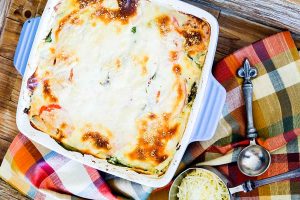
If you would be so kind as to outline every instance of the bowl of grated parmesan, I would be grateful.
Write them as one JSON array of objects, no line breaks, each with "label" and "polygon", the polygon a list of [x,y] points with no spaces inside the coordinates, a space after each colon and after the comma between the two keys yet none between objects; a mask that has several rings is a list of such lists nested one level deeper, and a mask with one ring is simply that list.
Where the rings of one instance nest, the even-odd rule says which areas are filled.
[{"label": "bowl of grated parmesan", "polygon": [[169,200],[231,200],[230,194],[226,185],[224,181],[217,175],[213,172],[209,170],[201,168],[190,168],[181,173],[174,181],[171,187],[169,195]]}]

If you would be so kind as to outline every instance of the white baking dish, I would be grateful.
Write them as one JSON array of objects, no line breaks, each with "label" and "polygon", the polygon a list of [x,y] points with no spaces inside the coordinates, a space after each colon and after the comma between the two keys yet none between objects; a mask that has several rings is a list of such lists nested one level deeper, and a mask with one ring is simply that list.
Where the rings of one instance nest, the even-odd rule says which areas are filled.
[{"label": "white baking dish", "polygon": [[[30,99],[27,87],[27,80],[32,75],[35,70],[36,55],[37,47],[40,41],[44,39],[48,32],[48,24],[55,16],[54,7],[60,0],[52,0],[47,3],[41,19],[31,48],[31,44],[25,37],[36,31],[22,31],[21,36],[15,56],[15,62],[16,68],[20,67],[18,63],[27,63],[22,84],[17,111],[17,126],[22,133],[32,140],[42,145],[67,157],[92,167],[119,177],[145,185],[153,187],[161,187],[167,184],[172,179],[186,149],[189,144],[194,141],[201,141],[209,139],[213,136],[225,99],[225,91],[213,77],[211,74],[211,69],[213,62],[216,49],[219,29],[217,21],[212,15],[199,8],[178,0],[150,0],[163,6],[166,6],[182,12],[190,14],[207,21],[211,27],[211,35],[210,42],[206,59],[197,93],[186,129],[180,144],[180,148],[177,151],[165,174],[158,178],[148,175],[138,173],[127,168],[114,165],[108,163],[104,160],[98,159],[90,155],[83,155],[77,152],[68,151],[62,147],[48,135],[33,128],[30,124],[28,116],[22,111],[28,107]],[[29,56],[28,63],[22,52],[26,50],[31,49]],[[26,67],[23,67],[21,71]]]}]

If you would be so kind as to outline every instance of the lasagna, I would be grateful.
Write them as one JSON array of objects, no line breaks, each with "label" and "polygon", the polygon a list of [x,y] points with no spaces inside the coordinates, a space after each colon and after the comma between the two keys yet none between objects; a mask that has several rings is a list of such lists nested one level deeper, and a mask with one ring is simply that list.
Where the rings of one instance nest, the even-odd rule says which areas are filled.
[{"label": "lasagna", "polygon": [[196,93],[210,38],[210,26],[206,21],[195,17],[157,4],[149,0],[63,0],[54,7],[55,16],[49,25],[49,29],[43,40],[39,43],[37,57],[36,70],[28,80],[27,86],[31,94],[30,101],[30,106],[26,109],[32,126],[36,129],[48,134],[67,149],[91,155],[100,159],[105,159],[110,163],[127,167],[138,172],[158,176],[164,173],[175,153],[185,129]]}]

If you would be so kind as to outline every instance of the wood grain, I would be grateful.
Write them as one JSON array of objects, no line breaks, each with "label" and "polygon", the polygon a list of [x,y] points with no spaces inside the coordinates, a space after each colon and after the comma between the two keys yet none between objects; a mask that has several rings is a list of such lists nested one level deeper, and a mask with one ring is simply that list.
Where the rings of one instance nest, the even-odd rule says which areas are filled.
[{"label": "wood grain", "polygon": [[11,1],[9,0],[0,0],[0,36],[1,38],[1,34],[4,26],[6,15],[7,17],[7,13],[9,10]]},{"label": "wood grain", "polygon": [[190,4],[200,8],[208,12],[213,15],[216,19],[219,17],[220,11],[219,9],[216,9],[210,6],[204,5],[205,4],[200,4],[192,0],[181,0],[183,1]]},{"label": "wood grain", "polygon": [[233,14],[241,16],[252,21],[267,25],[271,27],[275,27],[286,30],[289,30],[297,34],[300,34],[300,1],[298,0],[245,0],[192,0],[202,4],[212,6],[215,8],[225,11],[232,12]]},{"label": "wood grain", "polygon": [[11,99],[9,97],[12,91],[12,87],[17,76],[16,70],[11,66],[13,65],[12,61],[3,57],[0,57],[0,64],[1,62],[0,69],[0,101],[7,100]]},{"label": "wood grain", "polygon": [[30,199],[24,196],[15,189],[10,186],[1,179],[0,180],[0,189],[1,199],[4,200],[28,200]]},{"label": "wood grain", "polygon": [[32,17],[34,17],[42,14],[44,7],[47,1],[48,0],[13,0],[13,1],[11,4],[7,17],[16,21],[23,22]]},{"label": "wood grain", "polygon": [[6,21],[2,35],[2,39],[0,42],[0,56],[13,60],[13,58],[16,46],[17,46],[18,40],[22,26],[22,23],[8,18],[7,17]]},{"label": "wood grain", "polygon": [[219,16],[218,21],[220,25],[220,32],[215,61],[218,61],[225,56],[232,53],[237,50],[243,47],[251,44],[257,41],[280,31],[279,29],[272,28],[267,26],[250,21],[240,17],[235,16],[229,13],[222,11]]}]

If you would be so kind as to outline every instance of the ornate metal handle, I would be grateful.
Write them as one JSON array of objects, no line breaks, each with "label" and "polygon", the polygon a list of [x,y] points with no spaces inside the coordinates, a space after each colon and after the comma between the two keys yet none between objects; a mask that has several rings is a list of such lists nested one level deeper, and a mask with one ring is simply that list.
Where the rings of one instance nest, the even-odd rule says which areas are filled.
[{"label": "ornate metal handle", "polygon": [[257,69],[253,67],[251,67],[248,59],[245,59],[243,66],[238,70],[238,76],[242,78],[244,78],[243,88],[244,98],[246,108],[247,122],[247,137],[250,139],[255,139],[257,136],[257,132],[254,126],[252,108],[252,102],[253,90],[253,86],[251,80],[251,78],[253,78],[257,76]]},{"label": "ornate metal handle", "polygon": [[258,187],[280,181],[289,179],[294,178],[300,177],[300,168],[298,168],[298,169],[284,173],[268,178],[260,180],[254,181],[252,181],[250,180],[242,184],[244,192],[248,192],[253,190]]}]

